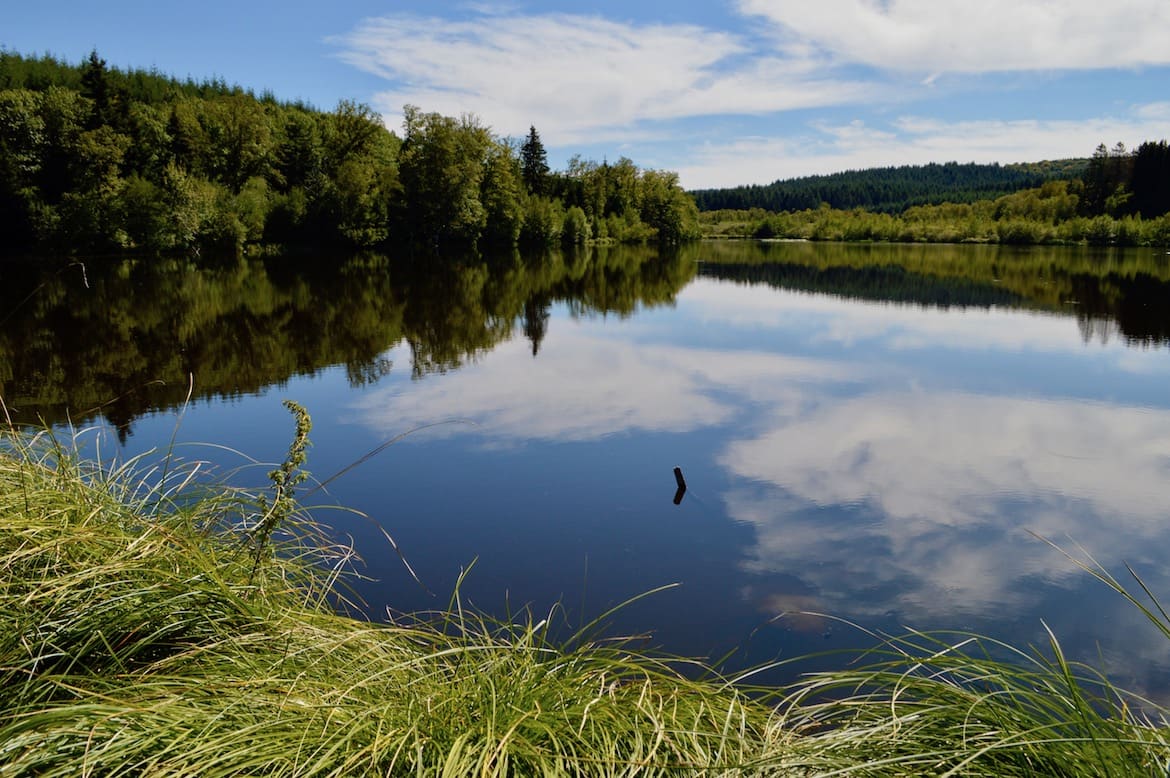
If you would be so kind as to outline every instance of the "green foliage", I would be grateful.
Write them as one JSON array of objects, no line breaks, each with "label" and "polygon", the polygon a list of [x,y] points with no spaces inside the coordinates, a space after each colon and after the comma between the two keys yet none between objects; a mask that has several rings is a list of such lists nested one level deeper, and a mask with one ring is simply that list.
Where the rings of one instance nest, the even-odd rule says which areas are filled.
[{"label": "green foliage", "polygon": [[[1087,216],[1106,215],[1117,219],[1134,214],[1148,220],[1170,213],[1170,146],[1164,141],[1145,142],[1131,153],[1119,142],[1110,150],[1103,143],[1098,146],[1086,171],[1080,213]],[[1144,241],[1139,228],[1137,236],[1131,236],[1126,228],[1119,239],[1129,244],[1132,240]]]},{"label": "green foliage", "polygon": [[13,253],[49,248],[74,252],[123,248],[157,250],[216,248],[237,251],[246,243],[269,239],[371,246],[389,238],[390,201],[396,194],[396,141],[368,107],[344,101],[327,115],[300,105],[258,99],[246,91],[217,82],[180,82],[150,73],[112,69],[94,52],[78,67],[47,58],[35,61],[0,51],[0,224],[8,239],[0,250]]},{"label": "green foliage", "polygon": [[560,242],[565,220],[565,213],[560,201],[530,194],[524,201],[524,217],[520,235],[520,243],[529,246],[553,246]]},{"label": "green foliage", "polygon": [[196,483],[193,466],[180,467],[160,485],[150,483],[150,462],[91,464],[65,445],[5,435],[0,473],[0,556],[7,574],[0,597],[0,759],[9,773],[53,776],[126,773],[226,775],[656,775],[729,770],[780,756],[789,738],[771,721],[769,708],[729,685],[686,680],[687,664],[633,654],[621,645],[593,645],[584,634],[577,649],[562,650],[548,640],[551,619],[500,625],[478,618],[458,603],[444,620],[382,627],[332,615],[324,601],[348,552],[325,544],[306,519],[265,563],[267,585],[253,585],[233,527],[249,495]]},{"label": "green foliage", "polygon": [[565,213],[561,233],[562,241],[568,245],[585,245],[589,235],[589,223],[584,211],[579,206],[572,206]]},{"label": "green foliage", "polygon": [[848,775],[1079,776],[1161,775],[1170,741],[1165,712],[1140,697],[1118,689],[1091,667],[1070,662],[1052,632],[1047,650],[1024,650],[970,633],[911,633],[886,639],[854,669],[814,674],[797,685],[779,714],[798,732],[820,733],[823,760],[815,773],[836,767]]},{"label": "green foliage", "polygon": [[513,246],[517,243],[524,223],[522,171],[509,145],[494,141],[487,149],[481,195],[487,220],[482,237],[489,243],[506,246]]},{"label": "green foliage", "polygon": [[272,487],[271,500],[261,494],[258,500],[260,515],[255,525],[250,532],[250,539],[253,549],[253,563],[248,582],[253,584],[266,554],[270,553],[273,533],[292,518],[297,509],[295,498],[296,487],[308,480],[309,474],[302,468],[306,460],[312,422],[309,413],[302,405],[291,400],[284,400],[283,405],[296,418],[295,431],[286,456],[282,463],[268,474]]},{"label": "green foliage", "polygon": [[911,207],[898,216],[857,209],[842,211],[824,205],[810,210],[772,214],[762,210],[705,212],[700,215],[700,228],[707,236],[799,239],[829,241],[972,242],[1040,245],[1086,243],[1090,245],[1168,246],[1162,225],[1164,217],[1145,219],[1139,215],[1118,217],[1103,215],[1088,218],[1080,216],[1082,197],[1089,186],[1076,181],[1050,181],[1038,188],[1023,190],[992,200]]},{"label": "green foliage", "polygon": [[699,237],[698,212],[694,202],[678,187],[678,175],[672,172],[648,170],[642,173],[638,188],[639,209],[642,221],[655,231],[656,236],[661,242],[675,243]]},{"label": "green foliage", "polygon": [[1146,219],[1170,213],[1170,147],[1165,140],[1142,143],[1134,153],[1133,169],[1130,181],[1130,188],[1132,192],[1131,210]]},{"label": "green foliage", "polygon": [[484,162],[492,139],[489,132],[470,117],[458,120],[435,113],[424,114],[414,106],[404,108],[404,136],[399,161],[399,173],[404,191],[408,216],[406,226],[415,240],[429,244],[452,243],[475,243],[486,223],[487,215],[479,196],[484,177]]}]

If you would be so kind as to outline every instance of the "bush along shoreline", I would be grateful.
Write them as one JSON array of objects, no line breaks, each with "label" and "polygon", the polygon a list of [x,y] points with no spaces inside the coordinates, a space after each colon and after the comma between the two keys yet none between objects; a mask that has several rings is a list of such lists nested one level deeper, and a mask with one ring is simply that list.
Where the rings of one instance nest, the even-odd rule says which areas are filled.
[{"label": "bush along shoreline", "polygon": [[[311,424],[305,409],[287,402],[297,425],[288,457],[270,471],[268,489],[256,493],[207,481],[202,465],[163,454],[120,462],[87,457],[80,442],[10,427],[0,434],[0,555],[5,573],[0,591],[0,760],[4,775],[639,775],[1165,775],[1170,744],[1166,710],[1115,688],[1091,669],[1065,661],[1055,636],[1043,652],[1021,651],[978,636],[917,634],[878,641],[867,663],[847,670],[814,674],[782,690],[753,688],[750,675],[725,679],[697,663],[648,655],[618,641],[551,643],[546,619],[499,625],[465,610],[456,591],[445,614],[406,625],[374,625],[338,614],[351,550],[328,544],[296,497],[306,490],[305,460]],[[1170,640],[1170,621],[1155,601],[1132,595],[1103,569],[1086,562],[1085,570],[1132,601]]]}]

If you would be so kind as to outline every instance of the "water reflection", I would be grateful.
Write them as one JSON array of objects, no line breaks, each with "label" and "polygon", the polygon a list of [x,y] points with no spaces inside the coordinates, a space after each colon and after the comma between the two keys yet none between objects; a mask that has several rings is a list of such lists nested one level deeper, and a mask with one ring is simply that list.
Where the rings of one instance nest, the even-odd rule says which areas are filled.
[{"label": "water reflection", "polygon": [[[467,445],[609,442],[606,451],[619,451],[639,436],[672,435],[689,477],[717,515],[752,531],[719,573],[740,603],[708,608],[692,603],[693,627],[737,611],[741,634],[784,611],[792,614],[752,639],[781,652],[794,640],[838,639],[832,620],[794,612],[821,612],[869,626],[978,629],[1025,643],[1045,641],[1042,622],[1051,625],[1076,657],[1105,664],[1132,686],[1163,694],[1164,639],[1037,536],[1050,538],[1075,551],[1078,543],[1115,571],[1123,560],[1141,572],[1155,591],[1170,592],[1170,578],[1156,552],[1170,542],[1164,507],[1170,503],[1170,416],[1165,389],[1170,366],[1165,350],[1133,348],[1133,339],[1086,347],[1070,316],[1028,307],[892,306],[714,279],[705,273],[678,295],[677,309],[643,314],[617,331],[603,326],[555,326],[535,363],[519,344],[503,346],[478,365],[408,392],[381,386],[354,403],[355,420],[388,434],[434,415],[475,419],[477,430],[448,430]],[[706,587],[704,549],[694,548],[678,578]],[[665,504],[671,460],[658,460]],[[1145,654],[1150,662],[1137,668],[1133,657]]]},{"label": "water reflection", "polygon": [[[880,602],[858,602],[840,589],[840,571],[818,566],[801,575],[830,601],[832,613],[896,610],[912,621],[936,621],[944,614],[967,611],[983,613],[1033,600],[1039,593],[1020,584],[1031,576],[1054,582],[1070,572],[1067,563],[1054,555],[1038,554],[1026,531],[1052,538],[1071,537],[1106,558],[1152,561],[1148,551],[1170,535],[1163,519],[1170,500],[1170,412],[1078,402],[958,394],[883,394],[826,402],[795,420],[781,420],[750,438],[730,442],[720,457],[721,464],[753,485],[728,494],[729,514],[756,526],[757,544],[745,564],[752,571],[790,570],[803,559],[845,558],[855,574],[890,593]],[[857,506],[848,518],[829,523],[805,506]]]},{"label": "water reflection", "polygon": [[702,244],[703,275],[749,284],[764,284],[781,289],[826,293],[851,299],[900,303],[939,308],[1021,307],[1075,315],[1085,340],[1109,338],[1115,331],[1130,345],[1161,345],[1170,341],[1170,308],[1164,303],[1170,296],[1170,255],[1155,249],[1026,248],[994,245],[835,244],[742,242],[721,241]]},{"label": "water reflection", "polygon": [[379,355],[402,331],[401,311],[377,262],[348,261],[338,271],[294,273],[279,264],[249,261],[197,265],[185,260],[146,259],[72,264],[55,272],[17,266],[3,267],[6,321],[0,335],[0,394],[20,421],[83,422],[99,412],[125,435],[135,418],[146,412],[182,403],[193,376],[196,398],[236,398],[334,364],[344,364],[354,385],[374,381],[391,367]]},{"label": "water reflection", "polygon": [[[1170,591],[1158,551],[1170,541],[1170,400],[1167,396],[1170,271],[1148,252],[1024,251],[982,247],[767,245],[697,244],[663,257],[648,249],[523,256],[449,258],[434,268],[421,258],[364,257],[300,267],[278,259],[212,266],[134,261],[38,274],[4,268],[4,326],[0,330],[0,394],[8,405],[56,421],[97,407],[122,431],[173,427],[149,412],[182,402],[190,372],[204,407],[190,412],[191,437],[204,440],[214,418],[261,418],[259,392],[277,383],[316,393],[313,469],[329,474],[410,427],[454,417],[476,423],[431,428],[331,484],[332,499],[384,520],[433,591],[448,592],[462,565],[481,559],[463,594],[497,613],[505,602],[591,601],[595,611],[666,582],[686,584],[629,617],[632,630],[654,629],[667,651],[718,654],[752,636],[755,661],[839,645],[833,621],[820,617],[771,618],[784,611],[819,611],[874,627],[975,628],[1018,642],[1041,641],[1043,618],[1078,658],[1102,658],[1130,684],[1155,690],[1166,676],[1165,643],[1134,614],[1030,533],[1081,544],[1112,569],[1131,563],[1157,592]],[[373,613],[435,605],[419,595],[369,524],[339,526],[357,539],[377,582],[360,584]],[[284,417],[262,436],[277,453],[288,443]],[[687,498],[674,506],[674,466],[686,472]],[[253,453],[256,439],[215,441]]]},{"label": "water reflection", "polygon": [[334,365],[344,365],[351,385],[357,387],[382,379],[393,366],[383,353],[399,342],[408,344],[410,371],[415,377],[458,368],[513,337],[514,323],[521,319],[535,355],[547,327],[547,308],[555,301],[568,300],[577,314],[608,313],[628,315],[640,306],[667,303],[694,274],[694,264],[644,248],[589,250],[531,258],[469,256],[426,263],[416,259],[379,256],[231,261],[213,264],[174,259],[91,261],[47,269],[38,266],[6,265],[3,269],[4,326],[0,332],[0,393],[18,421],[81,422],[99,413],[126,435],[141,414],[182,404],[193,378],[195,398],[237,398]]},{"label": "water reflection", "polygon": [[[772,404],[783,404],[786,391],[794,412],[800,405],[799,385],[846,377],[847,367],[762,352],[721,351],[629,342],[606,337],[602,333],[563,326],[550,335],[542,358],[533,363],[526,347],[513,343],[499,347],[488,361],[467,368],[439,382],[424,382],[406,393],[393,385],[367,393],[353,406],[362,422],[388,434],[433,418],[470,418],[479,423],[482,437],[491,441],[512,440],[583,441],[639,432],[680,433],[732,422],[748,398],[766,396]],[[444,434],[465,434],[452,428]]]}]

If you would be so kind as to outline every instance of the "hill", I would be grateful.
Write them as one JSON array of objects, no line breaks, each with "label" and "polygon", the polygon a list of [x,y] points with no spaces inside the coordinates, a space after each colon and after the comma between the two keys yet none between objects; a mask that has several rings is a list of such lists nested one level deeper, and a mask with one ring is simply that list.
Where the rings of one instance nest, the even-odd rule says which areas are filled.
[{"label": "hill", "polygon": [[1082,177],[1090,162],[1085,158],[1052,161],[1004,165],[949,162],[868,169],[782,180],[766,185],[754,185],[731,188],[694,190],[690,192],[701,211],[760,208],[775,212],[815,209],[823,202],[836,209],[864,208],[873,212],[900,213],[913,206],[945,203],[966,203],[990,199],[1024,189],[1035,188],[1050,180],[1067,180]]}]

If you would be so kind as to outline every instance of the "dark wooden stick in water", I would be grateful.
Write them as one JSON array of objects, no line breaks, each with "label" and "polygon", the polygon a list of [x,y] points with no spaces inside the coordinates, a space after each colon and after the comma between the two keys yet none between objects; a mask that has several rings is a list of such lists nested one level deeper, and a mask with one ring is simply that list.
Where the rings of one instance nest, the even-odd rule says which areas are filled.
[{"label": "dark wooden stick in water", "polygon": [[675,505],[680,505],[687,488],[680,466],[673,469],[676,481],[678,487],[673,500]]}]

